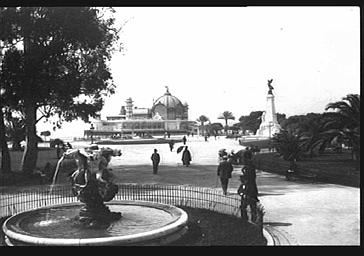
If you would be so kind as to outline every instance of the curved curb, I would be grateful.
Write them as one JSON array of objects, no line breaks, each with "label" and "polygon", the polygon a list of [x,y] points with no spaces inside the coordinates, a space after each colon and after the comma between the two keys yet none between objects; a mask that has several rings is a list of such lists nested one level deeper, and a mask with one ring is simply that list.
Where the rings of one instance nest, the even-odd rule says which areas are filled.
[{"label": "curved curb", "polygon": [[299,244],[294,237],[285,231],[281,229],[276,228],[269,225],[266,225],[265,228],[266,234],[268,233],[269,238],[266,240],[270,239],[269,244],[270,242],[272,246],[292,246],[299,245]]},{"label": "curved curb", "polygon": [[275,246],[275,243],[273,238],[269,232],[263,227],[262,229],[263,235],[267,241],[267,246]]}]

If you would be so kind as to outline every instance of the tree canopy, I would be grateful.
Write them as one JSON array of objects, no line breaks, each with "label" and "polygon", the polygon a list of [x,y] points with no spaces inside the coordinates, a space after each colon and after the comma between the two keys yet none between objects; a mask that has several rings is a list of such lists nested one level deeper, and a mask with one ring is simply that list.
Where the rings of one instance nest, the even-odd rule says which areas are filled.
[{"label": "tree canopy", "polygon": [[241,116],[239,119],[239,125],[240,127],[243,131],[244,132],[248,130],[252,131],[255,134],[257,130],[258,130],[261,123],[261,118],[263,111],[253,111],[247,116]]},{"label": "tree canopy", "polygon": [[[119,38],[118,34],[119,30],[114,26],[113,9],[109,8],[104,9],[85,7],[1,7],[0,12],[0,41],[4,55],[0,71],[1,88],[8,105],[21,111],[25,117],[26,139],[27,144],[23,158],[23,171],[30,173],[35,166],[37,152],[36,133],[35,124],[43,117],[48,118],[55,115],[60,122],[73,120],[79,118],[85,121],[97,116],[104,103],[103,97],[114,93],[114,86],[108,64]],[[43,114],[37,117],[38,110]]]}]

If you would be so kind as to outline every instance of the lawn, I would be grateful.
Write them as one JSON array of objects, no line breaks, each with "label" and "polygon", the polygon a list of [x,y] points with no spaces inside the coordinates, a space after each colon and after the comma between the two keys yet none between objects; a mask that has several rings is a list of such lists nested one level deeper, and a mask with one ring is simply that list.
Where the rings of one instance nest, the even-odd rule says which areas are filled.
[{"label": "lawn", "polygon": [[259,229],[252,224],[248,223],[243,224],[240,218],[210,211],[205,209],[201,209],[186,207],[179,207],[187,212],[189,217],[188,224],[189,230],[187,234],[179,240],[171,244],[174,246],[241,246],[248,245],[259,246],[264,246],[267,242],[265,238],[259,234]]},{"label": "lawn", "polygon": [[[313,173],[317,175],[319,181],[356,187],[360,187],[360,171],[356,170],[356,163],[351,158],[350,152],[345,152],[341,153],[326,153],[322,155],[311,158],[304,158],[296,163],[300,171],[305,172]],[[276,173],[284,175],[285,171],[289,169],[289,162],[284,160],[277,155],[277,153],[263,153],[255,155],[255,160],[258,168],[264,171]]]}]

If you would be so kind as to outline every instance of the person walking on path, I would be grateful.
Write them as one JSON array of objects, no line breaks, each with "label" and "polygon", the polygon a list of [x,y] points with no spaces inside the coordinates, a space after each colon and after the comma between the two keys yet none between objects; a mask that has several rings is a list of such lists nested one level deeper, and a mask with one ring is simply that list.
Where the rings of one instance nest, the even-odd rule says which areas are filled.
[{"label": "person walking on path", "polygon": [[248,221],[247,206],[249,206],[251,211],[251,222],[255,222],[257,215],[257,203],[259,202],[258,195],[258,189],[256,183],[256,170],[255,166],[252,161],[248,160],[246,165],[242,169],[242,173],[240,177],[241,183],[237,193],[241,196],[241,216],[244,221]]},{"label": "person walking on path", "polygon": [[187,142],[186,136],[183,136],[182,140],[184,145],[186,145],[186,140]]},{"label": "person walking on path", "polygon": [[244,164],[246,164],[250,161],[252,160],[253,156],[252,147],[246,147],[246,149],[243,154]]},{"label": "person walking on path", "polygon": [[158,170],[158,166],[160,162],[160,156],[157,152],[157,149],[154,149],[154,152],[151,157],[152,162],[153,166],[153,174],[157,174]]},{"label": "person walking on path", "polygon": [[174,145],[174,141],[172,140],[170,140],[169,143],[170,150],[172,153]]},{"label": "person walking on path", "polygon": [[227,195],[227,191],[229,179],[231,178],[231,174],[233,170],[233,165],[229,162],[227,161],[229,156],[225,155],[221,158],[223,159],[222,162],[219,163],[217,170],[217,174],[220,178],[222,188],[224,196],[225,195]]},{"label": "person walking on path", "polygon": [[188,146],[185,146],[185,148],[182,154],[182,161],[184,166],[188,167],[190,164],[190,163],[192,160],[190,151],[188,150]]}]

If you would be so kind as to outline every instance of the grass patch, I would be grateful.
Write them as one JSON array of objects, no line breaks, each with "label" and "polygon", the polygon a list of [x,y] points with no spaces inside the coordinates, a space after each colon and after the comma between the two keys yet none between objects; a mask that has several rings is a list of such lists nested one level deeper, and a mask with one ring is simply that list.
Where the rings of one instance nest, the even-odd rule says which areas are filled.
[{"label": "grass patch", "polygon": [[192,208],[183,206],[178,206],[187,212],[189,217],[188,223],[189,231],[179,240],[171,244],[174,246],[245,246],[243,245],[265,246],[267,243],[266,239],[260,235],[258,227],[250,223],[242,223],[240,218],[203,209]]},{"label": "grass patch", "polygon": [[[356,162],[352,160],[350,152],[344,152],[342,153],[328,153],[311,158],[305,158],[297,162],[298,167],[301,172],[313,173],[317,175],[318,181],[349,186],[358,187],[360,186],[360,171],[357,170],[356,166]],[[277,173],[283,175],[289,168],[289,162],[284,160],[277,155],[277,153],[263,153],[255,155],[255,160],[258,168],[263,171]]]}]

